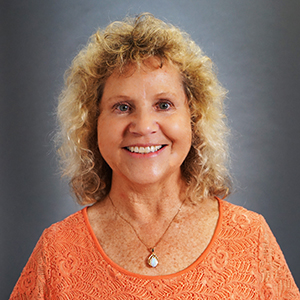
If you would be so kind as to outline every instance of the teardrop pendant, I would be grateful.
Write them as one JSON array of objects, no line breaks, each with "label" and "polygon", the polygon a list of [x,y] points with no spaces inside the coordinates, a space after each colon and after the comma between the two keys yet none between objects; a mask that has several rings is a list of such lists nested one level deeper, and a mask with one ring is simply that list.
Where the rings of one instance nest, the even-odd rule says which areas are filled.
[{"label": "teardrop pendant", "polygon": [[158,258],[154,252],[154,248],[152,248],[151,251],[152,252],[148,258],[148,265],[151,267],[155,268],[158,264]]}]

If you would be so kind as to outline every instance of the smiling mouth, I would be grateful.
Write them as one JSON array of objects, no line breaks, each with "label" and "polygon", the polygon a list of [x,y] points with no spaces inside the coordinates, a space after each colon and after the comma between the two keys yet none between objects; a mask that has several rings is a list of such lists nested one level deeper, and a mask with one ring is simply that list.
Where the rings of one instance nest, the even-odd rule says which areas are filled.
[{"label": "smiling mouth", "polygon": [[146,154],[156,152],[165,146],[166,145],[161,145],[157,146],[153,146],[141,147],[134,146],[136,147],[126,147],[124,148],[131,152],[133,153]]}]

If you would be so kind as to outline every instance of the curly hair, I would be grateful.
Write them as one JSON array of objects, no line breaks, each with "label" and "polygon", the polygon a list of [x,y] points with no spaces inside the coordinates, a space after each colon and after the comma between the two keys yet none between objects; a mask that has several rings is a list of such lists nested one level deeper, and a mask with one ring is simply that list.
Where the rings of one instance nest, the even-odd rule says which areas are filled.
[{"label": "curly hair", "polygon": [[107,78],[114,72],[122,72],[126,66],[132,63],[140,64],[150,57],[156,57],[162,61],[168,61],[177,66],[181,75],[191,114],[192,144],[189,152],[181,167],[182,174],[188,186],[188,196],[196,201],[205,197],[216,196],[223,197],[228,194],[231,182],[227,166],[228,158],[228,152],[226,140],[228,130],[224,113],[223,103],[226,93],[225,89],[219,84],[212,62],[186,33],[172,25],[163,22],[147,12],[134,18],[127,18],[120,22],[113,22],[103,30],[99,30],[91,36],[87,45],[78,53],[65,75],[65,86],[60,96],[57,112],[60,129],[57,135],[57,139],[62,166],[62,175],[70,178],[70,185],[80,204],[84,205],[100,201],[107,196],[111,188],[112,170],[102,157],[98,148],[97,137],[97,120],[99,116],[99,105]]}]

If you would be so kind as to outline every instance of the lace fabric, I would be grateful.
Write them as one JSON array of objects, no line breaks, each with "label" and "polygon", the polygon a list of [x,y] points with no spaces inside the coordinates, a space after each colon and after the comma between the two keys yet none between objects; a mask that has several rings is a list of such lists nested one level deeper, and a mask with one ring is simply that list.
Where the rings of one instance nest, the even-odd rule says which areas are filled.
[{"label": "lace fabric", "polygon": [[155,299],[270,299],[300,299],[299,291],[294,281],[279,247],[270,229],[262,216],[224,201],[220,200],[220,218],[218,228],[209,246],[196,262],[186,269],[178,273],[164,276],[146,276],[132,273],[124,270],[111,262],[106,256],[95,238],[87,219],[86,208],[45,230],[37,244],[12,293],[10,299]]}]

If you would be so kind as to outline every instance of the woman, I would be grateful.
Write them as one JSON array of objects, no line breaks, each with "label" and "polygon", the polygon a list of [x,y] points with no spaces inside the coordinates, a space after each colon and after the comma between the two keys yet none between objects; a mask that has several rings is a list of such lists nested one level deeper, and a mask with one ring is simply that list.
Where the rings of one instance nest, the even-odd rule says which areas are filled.
[{"label": "woman", "polygon": [[186,34],[148,14],[135,18],[113,23],[103,31],[98,31],[75,59],[67,74],[66,86],[61,96],[58,111],[61,128],[59,139],[64,175],[71,177],[71,186],[79,202],[87,207],[44,231],[12,294],[10,299],[239,299],[300,299],[299,293],[278,245],[262,216],[221,200],[229,193],[230,181],[226,167],[227,151],[225,140],[227,133],[222,105],[225,92],[218,82],[210,61]]}]

